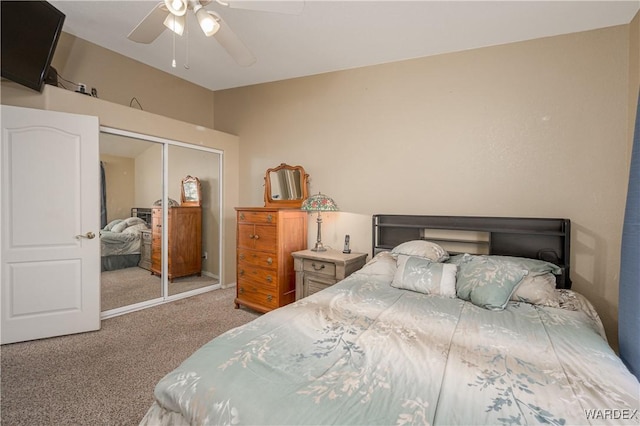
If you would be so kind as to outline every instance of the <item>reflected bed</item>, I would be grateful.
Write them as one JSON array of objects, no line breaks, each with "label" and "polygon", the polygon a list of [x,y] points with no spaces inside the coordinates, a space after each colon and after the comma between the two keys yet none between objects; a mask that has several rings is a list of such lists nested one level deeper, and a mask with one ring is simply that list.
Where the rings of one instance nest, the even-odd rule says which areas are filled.
[{"label": "reflected bed", "polygon": [[100,232],[101,254],[101,271],[110,271],[136,266],[140,263],[141,244],[142,240],[141,231],[150,228],[150,209],[133,208],[131,212],[131,217],[123,219],[116,219],[107,224]]}]

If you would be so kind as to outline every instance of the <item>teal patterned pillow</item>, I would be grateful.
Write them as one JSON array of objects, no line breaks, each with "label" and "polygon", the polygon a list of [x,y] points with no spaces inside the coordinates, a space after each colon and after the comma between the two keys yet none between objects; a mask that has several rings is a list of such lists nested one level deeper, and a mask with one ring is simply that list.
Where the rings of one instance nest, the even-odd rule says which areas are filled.
[{"label": "teal patterned pillow", "polygon": [[457,269],[456,265],[433,262],[425,258],[413,256],[398,255],[397,264],[397,268],[391,286],[396,288],[409,290],[426,294],[440,295],[453,298],[456,296],[456,275]]},{"label": "teal patterned pillow", "polygon": [[506,262],[514,264],[527,271],[529,276],[538,276],[550,273],[557,275],[561,274],[562,270],[559,266],[552,263],[540,260],[528,258],[511,256],[493,255],[472,255],[467,253],[455,255],[450,257],[446,262],[455,264],[459,266],[462,264],[477,258],[490,258],[497,262]]},{"label": "teal patterned pillow", "polygon": [[491,310],[500,310],[504,309],[513,293],[528,271],[516,263],[500,259],[495,259],[491,256],[470,256],[458,264],[459,269],[456,286],[457,296],[463,300],[467,300],[478,306]]}]

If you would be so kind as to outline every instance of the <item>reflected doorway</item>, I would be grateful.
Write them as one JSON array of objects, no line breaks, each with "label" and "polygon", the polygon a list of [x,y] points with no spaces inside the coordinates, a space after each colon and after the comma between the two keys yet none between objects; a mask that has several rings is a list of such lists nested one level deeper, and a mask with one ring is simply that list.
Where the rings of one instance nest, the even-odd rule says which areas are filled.
[{"label": "reflected doorway", "polygon": [[[101,127],[100,140],[100,160],[104,185],[101,189],[103,199],[101,241],[101,310],[104,318],[220,287],[221,165],[221,154],[212,149],[202,149],[178,142]],[[202,185],[202,206],[195,208],[181,206],[181,181],[187,175],[198,177]]]}]

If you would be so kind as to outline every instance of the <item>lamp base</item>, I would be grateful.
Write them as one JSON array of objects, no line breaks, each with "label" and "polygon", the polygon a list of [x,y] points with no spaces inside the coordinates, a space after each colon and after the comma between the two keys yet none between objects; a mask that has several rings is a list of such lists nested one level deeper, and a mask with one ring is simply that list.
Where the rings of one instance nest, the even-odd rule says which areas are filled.
[{"label": "lamp base", "polygon": [[315,247],[309,250],[316,252],[322,252],[327,251],[327,247],[326,249],[321,242],[316,242]]}]

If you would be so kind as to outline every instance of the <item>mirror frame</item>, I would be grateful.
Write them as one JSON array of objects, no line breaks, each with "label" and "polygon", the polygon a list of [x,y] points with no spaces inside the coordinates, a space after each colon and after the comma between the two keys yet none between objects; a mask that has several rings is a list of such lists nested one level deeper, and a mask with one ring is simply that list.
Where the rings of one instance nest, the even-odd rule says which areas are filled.
[{"label": "mirror frame", "polygon": [[[308,198],[308,179],[309,175],[307,174],[302,166],[290,166],[285,163],[281,163],[278,167],[267,169],[265,177],[265,194],[264,192],[265,207],[292,208],[300,208],[305,199]],[[300,199],[292,200],[273,200],[271,196],[271,188],[270,173],[279,171],[283,169],[294,170],[299,171],[301,180],[300,185],[302,192],[302,196]]]},{"label": "mirror frame", "polygon": [[[196,177],[188,176],[181,180],[181,206],[202,206],[202,192],[200,180]],[[196,199],[187,199],[186,194],[192,191],[185,191],[185,187],[195,185],[196,195]]]}]

